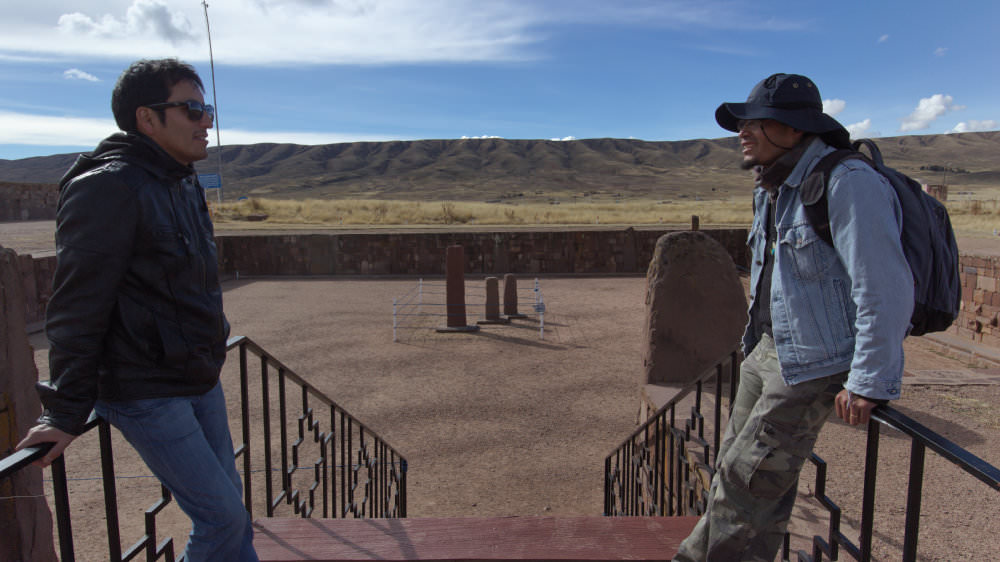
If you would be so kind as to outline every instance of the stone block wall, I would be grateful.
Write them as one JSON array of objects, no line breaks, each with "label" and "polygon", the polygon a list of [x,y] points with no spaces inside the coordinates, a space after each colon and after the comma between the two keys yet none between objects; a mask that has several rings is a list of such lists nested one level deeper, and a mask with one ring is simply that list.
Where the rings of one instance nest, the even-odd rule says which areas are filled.
[{"label": "stone block wall", "polygon": [[0,182],[0,221],[39,220],[50,220],[55,219],[58,199],[58,186],[54,184],[41,184]]},{"label": "stone block wall", "polygon": [[18,255],[12,250],[6,249],[0,246],[0,251],[7,252],[11,260],[15,265],[20,282],[20,293],[24,311],[24,323],[32,330],[44,321],[46,307],[52,292],[52,282],[55,272],[56,260],[55,256],[40,257],[36,258],[31,255]]},{"label": "stone block wall", "polygon": [[1000,347],[1000,287],[1000,257],[986,257],[961,255],[959,260],[962,286],[962,301],[959,316],[951,330],[959,336],[970,338],[974,341],[993,346]]},{"label": "stone block wall", "polygon": [[[455,232],[447,233],[255,235],[220,235],[216,239],[219,250],[221,272],[226,275],[443,275],[445,271],[445,253],[448,246],[458,244],[465,248],[467,274],[590,274],[645,273],[654,251],[656,241],[667,230],[638,230],[629,228],[624,230]],[[721,242],[739,266],[747,267],[746,229],[702,231]]]},{"label": "stone block wall", "polygon": [[[457,232],[444,233],[255,235],[220,235],[216,239],[219,250],[220,269],[224,275],[271,276],[296,275],[444,275],[446,247],[453,244],[463,245],[467,259],[466,274],[590,274],[645,273],[654,251],[656,241],[666,230],[629,229],[622,230]],[[1000,258],[964,255],[960,257],[963,300],[959,317],[950,332],[990,346],[1000,347]],[[25,318],[29,326],[43,321],[46,304],[51,296],[51,283],[55,267],[55,256],[36,258],[27,255],[17,257],[25,301]],[[747,268],[746,229],[702,230],[720,242],[740,268]]]}]

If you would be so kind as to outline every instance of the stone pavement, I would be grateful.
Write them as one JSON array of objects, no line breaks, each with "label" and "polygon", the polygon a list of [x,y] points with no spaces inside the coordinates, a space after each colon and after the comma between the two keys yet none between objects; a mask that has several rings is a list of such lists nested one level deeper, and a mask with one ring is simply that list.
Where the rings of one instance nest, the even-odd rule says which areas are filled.
[{"label": "stone pavement", "polygon": [[[1000,384],[1000,349],[991,346],[980,344],[947,332],[942,332],[909,339],[905,344],[906,356],[903,383],[911,385],[921,385],[925,384],[948,385]],[[928,353],[939,356],[938,360],[930,360],[924,359]]]}]

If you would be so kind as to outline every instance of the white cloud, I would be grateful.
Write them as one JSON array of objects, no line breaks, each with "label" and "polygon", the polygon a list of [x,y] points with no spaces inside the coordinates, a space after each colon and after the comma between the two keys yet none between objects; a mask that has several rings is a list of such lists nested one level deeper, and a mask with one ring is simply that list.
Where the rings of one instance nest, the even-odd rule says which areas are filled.
[{"label": "white cloud", "polygon": [[935,48],[934,54],[935,56],[942,57],[947,53],[948,49],[948,48],[944,47],[940,47],[936,49]]},{"label": "white cloud", "polygon": [[973,120],[965,122],[960,122],[952,129],[947,133],[961,133],[966,132],[989,131],[1000,128],[1000,122],[993,120],[985,120],[981,121]]},{"label": "white cloud", "polygon": [[952,95],[936,94],[928,98],[922,98],[919,102],[915,110],[909,115],[903,118],[899,131],[906,132],[927,129],[933,121],[945,114],[946,112],[964,109],[964,106],[954,105]]},{"label": "white cloud", "polygon": [[93,75],[81,70],[74,68],[66,70],[63,74],[64,78],[72,80],[76,79],[94,82],[100,82],[100,79]]},{"label": "white cloud", "polygon": [[549,140],[558,142],[565,141],[571,141],[576,140],[578,139],[574,136],[565,136],[567,137],[559,138],[552,138]]},{"label": "white cloud", "polygon": [[878,40],[878,43],[884,43],[888,41],[889,40],[889,36],[888,34],[884,34],[880,36]]},{"label": "white cloud", "polygon": [[171,9],[160,0],[136,0],[128,8],[123,18],[118,18],[109,13],[103,14],[98,21],[80,12],[62,15],[58,21],[58,29],[68,35],[82,35],[98,38],[110,38],[118,36],[137,37],[150,36],[166,40],[173,44],[195,39],[192,23],[184,13]]},{"label": "white cloud", "polygon": [[0,111],[0,144],[16,144],[46,146],[73,146],[94,147],[100,140],[119,129],[112,119],[104,119],[39,115]]},{"label": "white cloud", "polygon": [[[627,25],[671,29],[727,29],[794,30],[808,27],[807,23],[760,12],[741,3],[688,0],[633,0],[622,4],[596,0],[555,1],[511,0],[484,2],[477,0],[242,0],[209,3],[212,38],[215,60],[238,65],[372,64],[533,60],[544,56],[545,26],[574,24]],[[200,1],[176,2],[168,0],[105,0],[89,3],[54,0],[24,8],[15,18],[0,19],[0,54],[119,58],[176,56],[191,62],[205,61],[208,56],[204,12]]]},{"label": "white cloud", "polygon": [[860,122],[845,126],[849,133],[851,138],[854,139],[881,136],[877,133],[873,133],[869,132],[871,128],[872,122],[871,118],[867,118]]},{"label": "white cloud", "polygon": [[504,137],[492,135],[472,136],[464,136],[464,135],[459,138],[464,139],[500,139]]},{"label": "white cloud", "polygon": [[[0,111],[0,145],[11,144],[46,146],[76,146],[92,148],[104,138],[119,130],[113,119],[80,118]],[[220,138],[224,144],[288,143],[308,145],[363,141],[407,140],[397,135],[379,135],[332,132],[258,131],[235,129],[221,129]],[[210,142],[214,145],[215,133],[214,129],[209,131]]]},{"label": "white cloud", "polygon": [[[543,39],[534,30],[546,18],[526,0],[482,3],[465,0],[264,0],[245,0],[238,2],[214,2],[209,7],[214,59],[240,65],[323,64],[352,63],[367,64],[528,60],[536,56],[525,49]],[[190,62],[205,61],[209,57],[203,8],[199,2],[169,2],[165,0],[109,0],[54,14],[32,13],[29,21],[5,18],[0,23],[0,53],[128,58],[175,56]]]},{"label": "white cloud", "polygon": [[835,116],[843,111],[846,107],[846,103],[844,100],[836,99],[831,99],[827,100],[823,100],[823,112],[831,116]]}]

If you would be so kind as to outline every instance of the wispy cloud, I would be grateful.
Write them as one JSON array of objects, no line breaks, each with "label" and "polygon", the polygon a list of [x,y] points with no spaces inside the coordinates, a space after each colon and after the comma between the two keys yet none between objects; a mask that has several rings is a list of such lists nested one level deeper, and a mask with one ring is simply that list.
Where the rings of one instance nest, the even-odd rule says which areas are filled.
[{"label": "wispy cloud", "polygon": [[[93,149],[103,138],[119,130],[113,119],[80,118],[0,111],[0,145],[10,144],[46,146],[76,146]],[[222,129],[220,133],[220,140],[225,144],[288,143],[308,145],[363,141],[406,140],[403,136],[390,134],[381,135],[334,132],[258,131],[238,129]],[[214,143],[215,134],[214,129],[209,131],[210,140]]]},{"label": "wispy cloud", "polygon": [[966,122],[960,122],[952,129],[947,133],[960,133],[967,132],[988,131],[1000,129],[1000,122],[993,120],[985,120],[981,121],[975,120],[971,120]]},{"label": "wispy cloud", "polygon": [[105,119],[43,115],[0,111],[0,144],[13,144],[51,146],[70,146],[93,147],[103,138],[119,129],[112,119]]},{"label": "wispy cloud", "polygon": [[66,70],[63,74],[64,78],[72,80],[82,80],[94,82],[100,82],[99,78],[93,75],[81,70],[74,68]]},{"label": "wispy cloud", "polygon": [[949,49],[945,47],[939,47],[934,51],[934,55],[938,57],[942,57],[946,54]]},{"label": "wispy cloud", "polygon": [[[248,0],[210,3],[209,13],[215,57],[230,64],[251,65],[322,64],[372,64],[533,60],[546,56],[543,45],[554,27],[573,24],[628,25],[669,29],[725,29],[748,28],[774,31],[803,29],[806,23],[760,11],[747,3],[692,0],[634,0],[624,4],[595,0],[500,0],[488,2],[473,0]],[[82,5],[68,0],[54,0],[18,19],[0,21],[0,55],[66,55],[108,58],[134,58],[148,56],[175,56],[194,62],[206,60],[208,54],[203,9],[199,2],[170,2],[166,0],[120,0]]]},{"label": "wispy cloud", "polygon": [[880,43],[884,43],[888,41],[890,36],[888,34],[884,34],[879,37],[879,38],[877,42]]},{"label": "wispy cloud", "polygon": [[567,141],[571,141],[576,140],[578,139],[574,136],[570,135],[571,136],[567,136],[560,138],[552,138],[549,140],[558,142]]},{"label": "wispy cloud", "polygon": [[943,94],[936,94],[928,98],[922,98],[913,112],[902,119],[902,123],[899,130],[901,132],[907,132],[928,129],[931,123],[949,111],[954,111],[964,109],[964,106],[954,104],[952,96]]}]

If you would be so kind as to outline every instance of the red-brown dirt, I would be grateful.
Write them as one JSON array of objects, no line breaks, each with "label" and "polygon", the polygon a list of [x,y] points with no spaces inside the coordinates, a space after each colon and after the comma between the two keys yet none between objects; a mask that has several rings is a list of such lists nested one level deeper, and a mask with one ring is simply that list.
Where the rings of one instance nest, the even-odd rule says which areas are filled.
[{"label": "red-brown dirt", "polygon": [[[591,515],[601,513],[603,460],[635,427],[638,404],[645,280],[641,277],[541,278],[546,307],[544,340],[534,318],[505,326],[484,326],[478,334],[440,334],[433,330],[443,319],[423,317],[418,326],[399,332],[401,342],[393,343],[392,300],[415,288],[416,279],[247,279],[225,283],[225,302],[235,335],[248,335],[400,450],[409,461],[409,516],[418,517],[509,515]],[[1000,396],[998,384],[974,384],[983,372],[937,351],[918,337],[907,342],[908,369],[956,372],[965,385],[907,385],[896,408],[996,466],[1000,464],[1000,434],[994,412]],[[1000,550],[1000,495],[928,452],[919,560],[992,560]],[[103,559],[103,506],[95,431],[74,442],[67,455],[73,518],[80,560]],[[910,440],[890,431],[882,437],[875,550],[877,560],[899,560]],[[859,520],[864,432],[832,420],[824,430],[816,452],[831,464],[828,492],[843,508],[845,525]],[[141,536],[142,511],[150,505],[160,486],[116,435],[116,470],[125,547]],[[805,548],[809,535],[825,530],[825,515],[818,509],[795,512],[793,548]],[[173,536],[180,551],[188,522],[173,504],[157,519],[161,535]],[[223,376],[235,429],[237,393],[235,356],[231,356]],[[800,485],[800,505],[815,505],[812,469],[805,470]],[[481,314],[480,280],[467,279],[470,317]],[[31,337],[40,374],[47,373],[46,343],[40,333]]]}]

